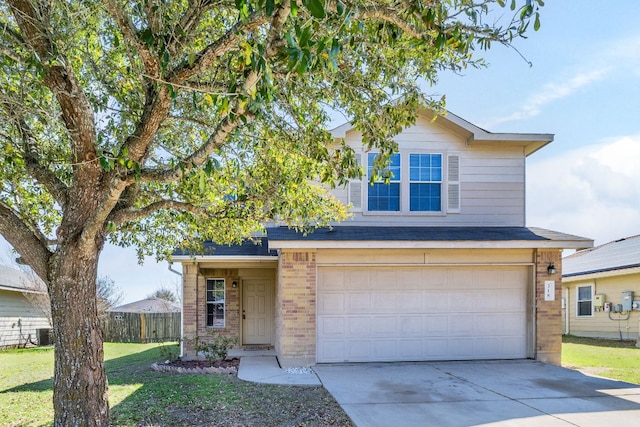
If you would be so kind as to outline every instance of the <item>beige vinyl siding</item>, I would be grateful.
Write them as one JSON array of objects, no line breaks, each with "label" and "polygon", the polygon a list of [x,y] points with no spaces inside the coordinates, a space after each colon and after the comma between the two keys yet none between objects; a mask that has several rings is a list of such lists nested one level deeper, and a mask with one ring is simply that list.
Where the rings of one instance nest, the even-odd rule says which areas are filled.
[{"label": "beige vinyl siding", "polygon": [[[401,152],[408,153],[413,150],[444,153],[443,164],[447,164],[447,155],[459,155],[460,208],[446,213],[447,199],[443,200],[445,212],[439,213],[407,212],[403,213],[377,212],[366,212],[366,178],[363,184],[362,204],[364,212],[354,211],[349,223],[378,224],[382,221],[387,224],[444,226],[448,225],[471,226],[525,226],[525,158],[522,148],[513,146],[489,145],[477,145],[467,146],[463,138],[453,134],[428,120],[419,118],[415,126],[406,129],[395,138]],[[362,152],[362,136],[358,132],[352,131],[347,133],[345,141],[359,153]],[[349,199],[348,186],[330,190],[342,203],[348,204]],[[443,198],[447,198],[446,180],[442,190]]]},{"label": "beige vinyl siding", "polygon": [[[576,317],[577,286],[594,285],[594,294],[605,294],[605,302],[610,302],[614,305],[622,303],[622,291],[633,291],[635,301],[640,300],[640,274],[617,276],[565,283],[564,295],[567,301],[568,319],[569,325],[568,330],[563,331],[575,336],[610,338],[619,339],[621,334],[623,339],[634,340],[638,339],[638,328],[640,320],[640,311],[636,310],[632,311],[628,320],[617,321],[609,319],[609,313],[594,310],[593,315],[589,317]],[[615,313],[611,313],[611,317],[615,319],[621,316]]]},{"label": "beige vinyl siding", "polygon": [[32,305],[26,297],[20,292],[0,290],[0,348],[12,347],[22,345],[29,339],[33,342],[37,342],[36,330],[43,328],[50,328],[47,318],[43,315],[41,311]]}]

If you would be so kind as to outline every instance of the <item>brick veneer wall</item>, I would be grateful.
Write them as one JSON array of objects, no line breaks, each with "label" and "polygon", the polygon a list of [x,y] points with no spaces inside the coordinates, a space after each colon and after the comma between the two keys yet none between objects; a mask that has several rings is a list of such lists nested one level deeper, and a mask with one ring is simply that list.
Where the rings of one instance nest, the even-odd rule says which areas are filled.
[{"label": "brick veneer wall", "polygon": [[[535,294],[536,302],[536,353],[535,358],[540,361],[557,365],[561,364],[562,338],[562,316],[561,303],[562,295],[561,276],[562,264],[561,251],[557,249],[545,250],[537,249],[536,254],[536,290]],[[555,281],[555,301],[545,301],[544,283],[547,279]],[[556,274],[548,274],[547,269],[552,262],[556,270]]]},{"label": "brick veneer wall", "polygon": [[280,264],[278,282],[276,293],[276,349],[280,363],[283,367],[298,366],[310,366],[315,364],[316,358],[316,253],[312,251],[302,252],[281,250],[279,260]]},{"label": "brick veneer wall", "polygon": [[[200,271],[197,265],[184,263],[183,268],[183,351],[182,358],[187,359],[197,358],[192,342],[196,336],[205,341],[212,338],[212,333],[231,337],[240,338],[240,312],[239,287],[233,289],[232,284],[234,280],[239,282],[237,269],[204,269]],[[206,326],[206,278],[220,278],[225,279],[225,328],[211,328]]]}]

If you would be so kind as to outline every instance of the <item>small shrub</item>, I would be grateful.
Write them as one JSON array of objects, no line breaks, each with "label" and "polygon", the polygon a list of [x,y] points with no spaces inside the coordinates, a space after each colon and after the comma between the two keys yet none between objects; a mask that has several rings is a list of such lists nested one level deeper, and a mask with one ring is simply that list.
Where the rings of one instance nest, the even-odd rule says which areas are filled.
[{"label": "small shrub", "polygon": [[197,354],[203,354],[206,359],[211,363],[213,363],[217,361],[226,359],[228,352],[238,341],[236,337],[228,337],[221,334],[217,334],[213,332],[209,332],[210,338],[205,340],[198,336],[193,339],[193,347]]},{"label": "small shrub", "polygon": [[173,344],[161,343],[159,348],[160,354],[164,360],[172,362],[179,358],[179,351],[180,347]]}]

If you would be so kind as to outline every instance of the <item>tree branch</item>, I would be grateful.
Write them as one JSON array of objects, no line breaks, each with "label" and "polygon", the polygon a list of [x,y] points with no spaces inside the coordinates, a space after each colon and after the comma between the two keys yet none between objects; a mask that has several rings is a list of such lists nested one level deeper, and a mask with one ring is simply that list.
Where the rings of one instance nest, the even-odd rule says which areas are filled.
[{"label": "tree branch", "polygon": [[48,282],[48,263],[51,253],[47,246],[47,240],[39,231],[35,230],[24,223],[12,209],[4,203],[0,201],[0,233],[15,249],[20,255],[23,261],[28,264],[43,281]]},{"label": "tree branch", "polygon": [[[23,118],[14,117],[14,121],[22,138],[23,144],[23,158],[29,174],[45,187],[60,205],[64,209],[68,202],[67,186],[52,172],[45,166],[39,162],[38,151],[38,145],[31,131]],[[15,114],[7,109],[8,114],[13,115]]]},{"label": "tree branch", "polygon": [[107,10],[113,17],[125,38],[134,45],[140,55],[145,67],[146,73],[159,79],[161,69],[159,59],[144,41],[141,40],[137,30],[116,0],[105,0],[105,6]]},{"label": "tree branch", "polygon": [[72,141],[75,161],[87,161],[95,159],[96,132],[92,108],[84,93],[81,85],[77,79],[72,68],[53,43],[49,30],[50,26],[49,17],[43,7],[37,8],[38,3],[27,0],[9,0],[10,8],[22,32],[23,36],[37,56],[45,71],[44,83],[54,94],[60,106],[62,119]]},{"label": "tree branch", "polygon": [[184,62],[167,76],[167,80],[172,83],[179,84],[208,68],[216,59],[226,53],[238,43],[242,34],[253,31],[268,21],[268,17],[260,13],[254,13],[249,16],[247,23],[237,22],[222,36],[214,42],[210,44],[197,54],[195,59],[192,63]]},{"label": "tree branch", "polygon": [[197,215],[209,215],[210,213],[206,209],[198,207],[193,204],[171,200],[162,200],[151,203],[143,208],[128,208],[114,211],[107,219],[116,225],[120,225],[130,221],[148,216],[160,210],[173,210],[193,213]]}]

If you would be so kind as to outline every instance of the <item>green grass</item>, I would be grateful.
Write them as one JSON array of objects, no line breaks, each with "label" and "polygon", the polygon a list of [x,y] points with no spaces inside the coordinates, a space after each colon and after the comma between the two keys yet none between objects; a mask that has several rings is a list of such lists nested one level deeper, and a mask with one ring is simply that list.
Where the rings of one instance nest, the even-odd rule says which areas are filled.
[{"label": "green grass", "polygon": [[562,365],[600,376],[624,381],[640,385],[640,349],[635,346],[635,341],[628,341],[610,340],[564,336],[562,351]]},{"label": "green grass", "polygon": [[[351,422],[336,402],[323,388],[282,386],[249,383],[238,379],[233,375],[193,375],[156,372],[150,369],[151,363],[166,360],[168,351],[177,352],[176,344],[136,344],[104,343],[105,363],[109,384],[109,398],[111,410],[111,421],[113,426],[166,425],[206,425],[227,426],[250,425],[270,426],[283,425],[332,425],[351,426]],[[52,396],[53,348],[38,348],[23,350],[0,351],[0,426],[47,426],[52,424],[53,415]]]}]

